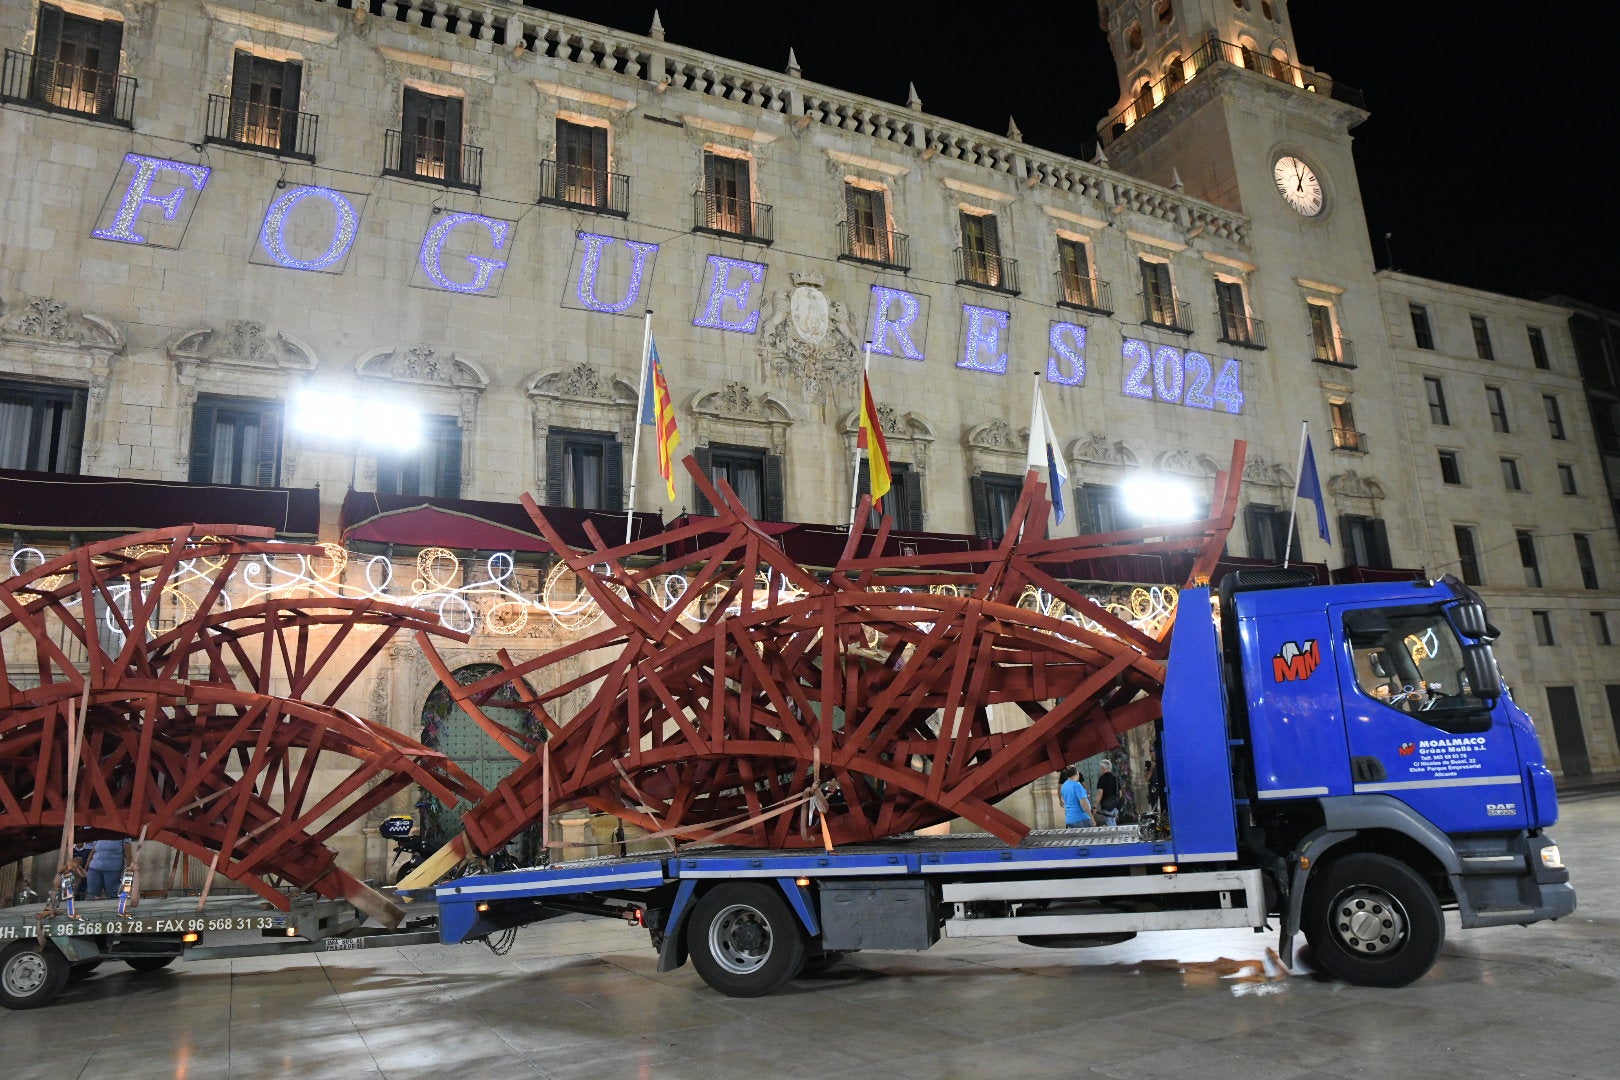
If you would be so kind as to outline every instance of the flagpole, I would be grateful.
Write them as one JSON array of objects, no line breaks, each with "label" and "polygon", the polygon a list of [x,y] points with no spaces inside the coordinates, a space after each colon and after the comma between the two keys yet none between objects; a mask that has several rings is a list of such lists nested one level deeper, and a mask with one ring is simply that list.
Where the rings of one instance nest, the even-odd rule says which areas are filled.
[{"label": "flagpole", "polygon": [[858,391],[857,426],[857,440],[852,479],[852,493],[848,518],[852,531],[855,526],[855,516],[858,504],[858,485],[862,454],[860,443],[861,419],[865,406],[866,381],[870,362],[871,342],[865,342],[861,384]]},{"label": "flagpole", "polygon": [[1308,420],[1302,422],[1301,440],[1296,465],[1296,487],[1293,496],[1289,501],[1290,509],[1288,526],[1285,536],[1285,556],[1283,562],[1283,569],[1287,569],[1290,561],[1297,503],[1299,497],[1308,436]]},{"label": "flagpole", "polygon": [[643,350],[641,359],[640,385],[635,407],[633,448],[630,469],[630,483],[627,512],[625,543],[629,543],[633,537],[634,511],[638,474],[639,451],[645,407],[650,363],[651,323],[652,310],[648,308],[645,312]]}]

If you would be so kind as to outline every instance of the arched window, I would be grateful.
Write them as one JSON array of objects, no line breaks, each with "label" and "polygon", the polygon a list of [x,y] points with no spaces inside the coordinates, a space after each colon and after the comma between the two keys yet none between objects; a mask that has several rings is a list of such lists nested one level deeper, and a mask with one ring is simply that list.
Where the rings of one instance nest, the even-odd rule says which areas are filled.
[{"label": "arched window", "polygon": [[1173,91],[1183,85],[1185,81],[1184,65],[1181,57],[1177,55],[1171,57],[1165,66],[1165,88],[1167,93]]}]

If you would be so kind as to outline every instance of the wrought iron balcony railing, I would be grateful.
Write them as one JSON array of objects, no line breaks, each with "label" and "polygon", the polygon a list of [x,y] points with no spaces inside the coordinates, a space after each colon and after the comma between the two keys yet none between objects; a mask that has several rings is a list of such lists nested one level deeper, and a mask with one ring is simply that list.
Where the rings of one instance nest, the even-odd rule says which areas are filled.
[{"label": "wrought iron balcony railing", "polygon": [[1340,337],[1321,339],[1313,337],[1313,362],[1350,368],[1356,367],[1352,342]]},{"label": "wrought iron balcony railing", "polygon": [[627,218],[630,193],[630,178],[626,175],[566,162],[561,163],[550,159],[540,162],[540,194],[537,201],[543,204],[559,205]]},{"label": "wrought iron balcony railing", "polygon": [[734,237],[762,244],[771,244],[772,238],[772,205],[749,201],[700,189],[694,192],[694,231]]},{"label": "wrought iron balcony railing", "polygon": [[1111,295],[1111,283],[1104,280],[1067,273],[1061,269],[1054,272],[1058,286],[1059,306],[1071,307],[1106,315],[1113,313],[1114,307]]},{"label": "wrought iron balcony railing", "polygon": [[206,135],[207,142],[238,148],[269,153],[279,156],[314,162],[319,118],[315,114],[270,107],[223,95],[209,94]]},{"label": "wrought iron balcony railing", "polygon": [[1359,431],[1347,428],[1334,427],[1332,431],[1333,449],[1359,453],[1368,453],[1367,436]]},{"label": "wrought iron balcony railing", "polygon": [[423,180],[448,186],[478,190],[481,185],[482,148],[457,141],[428,138],[391,129],[385,132],[385,154],[384,175]]},{"label": "wrought iron balcony railing", "polygon": [[840,257],[847,260],[902,270],[910,269],[909,236],[903,233],[851,225],[847,221],[838,223],[840,238]]},{"label": "wrought iron balcony railing", "polygon": [[997,252],[974,248],[960,247],[955,250],[958,271],[957,284],[973,286],[1015,295],[1019,294],[1018,271],[1017,260],[1005,257]]},{"label": "wrought iron balcony railing", "polygon": [[1190,307],[1187,302],[1154,295],[1144,292],[1139,294],[1143,314],[1142,323],[1179,333],[1188,334],[1192,333],[1192,323],[1190,317]]},{"label": "wrought iron balcony railing", "polygon": [[1218,340],[1225,343],[1247,348],[1258,349],[1266,349],[1265,328],[1262,320],[1226,312],[1217,312],[1215,316],[1216,322],[1220,327]]},{"label": "wrought iron balcony railing", "polygon": [[0,99],[78,116],[105,123],[131,127],[137,81],[134,77],[113,75],[97,69],[39,57],[7,48],[0,77]]}]

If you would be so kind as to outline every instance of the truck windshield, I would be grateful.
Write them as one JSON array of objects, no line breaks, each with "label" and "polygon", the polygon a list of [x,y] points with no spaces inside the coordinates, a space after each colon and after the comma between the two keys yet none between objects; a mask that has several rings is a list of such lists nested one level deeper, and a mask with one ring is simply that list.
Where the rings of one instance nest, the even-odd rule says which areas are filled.
[{"label": "truck windshield", "polygon": [[1472,692],[1465,673],[1460,640],[1439,606],[1409,607],[1347,612],[1346,629],[1354,657],[1357,683],[1365,695],[1413,714],[1433,714],[1432,719],[1487,709],[1489,704]]}]

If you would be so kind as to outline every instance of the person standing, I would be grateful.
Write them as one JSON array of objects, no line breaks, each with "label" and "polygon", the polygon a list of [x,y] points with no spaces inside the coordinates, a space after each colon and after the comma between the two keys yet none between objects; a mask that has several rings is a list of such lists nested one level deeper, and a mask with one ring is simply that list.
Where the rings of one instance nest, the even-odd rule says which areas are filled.
[{"label": "person standing", "polygon": [[1112,761],[1106,757],[1100,762],[1097,786],[1097,806],[1104,825],[1115,826],[1121,807],[1120,791],[1118,778],[1112,773]]},{"label": "person standing", "polygon": [[130,858],[130,847],[128,839],[98,839],[92,843],[88,864],[85,892],[86,899],[103,899],[115,897],[119,891],[124,869]]},{"label": "person standing", "polygon": [[1060,772],[1060,783],[1059,794],[1063,806],[1066,828],[1074,828],[1090,826],[1096,824],[1094,818],[1084,785],[1077,780],[1078,770],[1073,766],[1065,766]]}]

